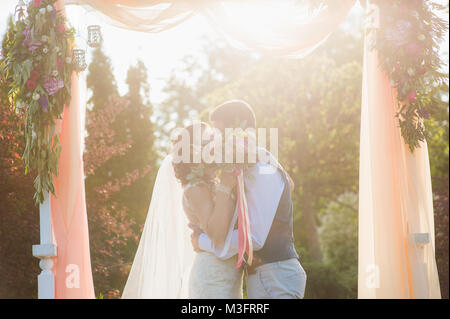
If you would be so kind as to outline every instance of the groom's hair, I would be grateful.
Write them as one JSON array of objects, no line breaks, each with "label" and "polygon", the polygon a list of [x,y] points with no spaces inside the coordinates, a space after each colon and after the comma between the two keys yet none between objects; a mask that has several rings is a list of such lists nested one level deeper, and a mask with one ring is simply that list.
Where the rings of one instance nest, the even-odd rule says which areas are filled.
[{"label": "groom's hair", "polygon": [[210,121],[221,121],[226,127],[235,128],[236,125],[241,125],[244,121],[246,126],[241,129],[252,128],[256,128],[256,119],[255,114],[251,106],[246,102],[242,100],[231,100],[221,104],[213,109],[210,114]]}]

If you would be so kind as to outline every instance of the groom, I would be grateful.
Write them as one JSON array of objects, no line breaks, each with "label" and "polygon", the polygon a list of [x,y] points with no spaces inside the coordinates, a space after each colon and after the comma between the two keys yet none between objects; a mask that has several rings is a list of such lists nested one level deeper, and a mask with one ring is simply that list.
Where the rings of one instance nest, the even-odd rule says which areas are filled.
[{"label": "groom", "polygon": [[[306,280],[306,275],[300,263],[294,247],[293,228],[293,208],[292,204],[290,178],[279,163],[274,160],[270,163],[258,162],[247,170],[245,181],[245,192],[247,200],[254,255],[253,265],[246,267],[247,275],[247,294],[249,299],[265,299],[274,298],[301,299],[304,295]],[[254,112],[250,105],[243,101],[233,100],[224,103],[215,108],[210,115],[210,119],[216,128],[224,132],[226,128],[231,128],[238,123],[246,123],[241,129],[256,128],[256,121]],[[238,253],[238,233],[235,229],[226,254],[223,253],[223,247],[216,247],[207,234],[195,231],[192,236],[192,243],[195,250],[210,252],[226,260]],[[276,166],[274,170],[270,165]],[[233,179],[226,177],[228,181]]]}]

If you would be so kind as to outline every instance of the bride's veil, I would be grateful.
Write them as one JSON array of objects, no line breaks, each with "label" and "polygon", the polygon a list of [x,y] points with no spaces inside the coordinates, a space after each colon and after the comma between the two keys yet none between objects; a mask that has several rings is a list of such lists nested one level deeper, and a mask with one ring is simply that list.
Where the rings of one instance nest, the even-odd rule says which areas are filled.
[{"label": "bride's veil", "polygon": [[175,177],[172,166],[172,156],[168,155],[163,161],[156,178],[150,205],[144,228],[133,264],[121,298],[187,298],[187,291],[189,275],[193,260],[194,253],[190,240],[190,231],[187,220],[182,207],[182,186]]}]

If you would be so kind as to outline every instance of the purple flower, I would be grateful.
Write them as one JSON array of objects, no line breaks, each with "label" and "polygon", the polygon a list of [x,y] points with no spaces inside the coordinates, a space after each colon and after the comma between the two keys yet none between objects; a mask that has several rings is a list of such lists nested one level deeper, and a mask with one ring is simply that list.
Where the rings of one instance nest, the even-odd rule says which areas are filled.
[{"label": "purple flower", "polygon": [[430,118],[430,114],[429,113],[425,108],[422,108],[418,110],[418,115],[423,118],[425,119],[429,119]]},{"label": "purple flower", "polygon": [[49,95],[53,95],[60,89],[64,87],[64,83],[62,79],[58,79],[55,77],[46,77],[44,80],[44,87],[47,91]]},{"label": "purple flower", "polygon": [[24,30],[23,34],[25,35],[25,38],[23,42],[24,46],[26,46],[27,47],[29,51],[33,51],[37,49],[41,44],[39,41],[33,39],[32,34],[32,33],[29,26]]},{"label": "purple flower", "polygon": [[395,25],[395,26],[390,28],[386,31],[385,38],[389,41],[394,42],[397,46],[401,46],[406,44],[407,42],[408,44],[408,38],[412,24],[409,22],[405,20],[399,20]]},{"label": "purple flower", "polygon": [[48,103],[49,103],[47,95],[43,94],[39,99],[39,101],[41,108],[45,111],[49,110],[48,109]]}]

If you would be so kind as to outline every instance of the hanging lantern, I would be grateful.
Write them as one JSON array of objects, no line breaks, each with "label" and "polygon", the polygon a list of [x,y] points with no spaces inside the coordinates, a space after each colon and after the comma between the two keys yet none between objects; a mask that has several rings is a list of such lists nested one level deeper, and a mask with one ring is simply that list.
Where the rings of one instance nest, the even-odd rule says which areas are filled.
[{"label": "hanging lantern", "polygon": [[81,49],[74,49],[72,52],[72,61],[74,70],[78,72],[83,71],[87,68],[85,50]]},{"label": "hanging lantern", "polygon": [[101,46],[102,42],[102,37],[101,30],[99,25],[92,25],[88,26],[88,45],[93,48],[97,48]]},{"label": "hanging lantern", "polygon": [[16,22],[23,21],[26,17],[26,8],[27,8],[25,3],[23,0],[19,0],[19,1],[15,8],[15,14]]}]

